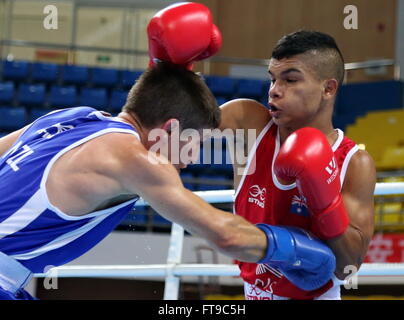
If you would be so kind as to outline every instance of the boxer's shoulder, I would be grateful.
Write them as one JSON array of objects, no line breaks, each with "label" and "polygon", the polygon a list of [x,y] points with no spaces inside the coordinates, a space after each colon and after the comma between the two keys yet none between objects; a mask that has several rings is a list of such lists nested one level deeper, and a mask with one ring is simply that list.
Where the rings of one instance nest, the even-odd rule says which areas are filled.
[{"label": "boxer's shoulder", "polygon": [[[109,168],[112,170],[129,161],[134,161],[140,155],[146,155],[147,151],[139,139],[134,135],[126,133],[114,132],[102,135],[85,143],[77,154],[77,156],[85,159],[89,159],[89,165],[101,165],[105,170]],[[99,155],[101,156],[94,156]]]},{"label": "boxer's shoulder", "polygon": [[[114,132],[102,135],[86,142],[62,155],[53,165],[48,175],[46,186],[49,198],[52,204],[56,206],[68,215],[79,215],[86,214],[95,208],[99,209],[109,207],[118,203],[124,202],[128,197],[133,199],[134,193],[127,193],[124,184],[125,178],[130,170],[140,166],[133,154],[143,154],[148,153],[141,143],[135,136],[130,134]],[[134,163],[132,168],[127,167],[127,163]],[[122,200],[122,194],[127,198]]]},{"label": "boxer's shoulder", "polygon": [[360,149],[352,156],[351,161],[350,165],[357,166],[358,168],[363,167],[367,168],[371,167],[373,168],[374,167],[374,163],[373,159],[369,153],[365,150]]},{"label": "boxer's shoulder", "polygon": [[53,171],[60,170],[65,176],[70,172],[76,173],[79,172],[85,172],[87,173],[96,172],[103,175],[112,177],[120,173],[121,168],[126,163],[136,158],[134,155],[148,153],[138,138],[132,134],[116,132],[106,133],[84,143],[77,147],[70,150],[57,160],[53,167]]},{"label": "boxer's shoulder", "polygon": [[132,193],[136,193],[137,186],[142,185],[151,185],[165,179],[171,181],[177,180],[180,181],[177,172],[168,159],[162,155],[158,155],[154,152],[147,150],[140,140],[131,134],[117,133],[112,133],[105,136],[89,145],[85,155],[89,156],[97,154],[103,155],[96,162],[95,166],[92,170],[96,170],[119,184],[123,190]]},{"label": "boxer's shoulder", "polygon": [[357,193],[368,194],[373,197],[374,188],[376,179],[376,172],[375,165],[374,161],[368,152],[364,150],[357,150],[352,157],[349,162],[342,190],[344,194],[344,192],[349,192],[349,190],[353,190]]},{"label": "boxer's shoulder", "polygon": [[227,129],[251,129],[262,130],[271,119],[270,113],[269,113],[267,108],[258,102],[254,100],[250,99],[237,99],[229,101],[221,106],[221,123],[220,127],[222,130]]},{"label": "boxer's shoulder", "polygon": [[375,164],[373,159],[369,153],[365,150],[360,149],[356,152],[355,152],[350,161],[347,174],[354,174],[361,175],[365,173],[365,172],[369,173],[376,172],[375,168]]}]

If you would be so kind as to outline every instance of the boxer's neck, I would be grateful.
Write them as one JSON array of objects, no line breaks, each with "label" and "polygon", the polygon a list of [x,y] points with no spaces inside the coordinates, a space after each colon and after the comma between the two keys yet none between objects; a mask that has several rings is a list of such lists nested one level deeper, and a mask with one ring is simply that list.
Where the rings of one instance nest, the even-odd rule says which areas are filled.
[{"label": "boxer's neck", "polygon": [[134,127],[136,131],[139,135],[142,143],[147,149],[148,147],[148,140],[149,130],[143,127],[138,119],[133,115],[123,111],[124,112],[119,113],[117,117],[121,119],[124,122]]},{"label": "boxer's neck", "polygon": [[[304,126],[307,127],[312,127],[317,129],[324,133],[327,138],[327,139],[331,146],[335,143],[338,138],[338,133],[333,127],[330,122],[330,124],[326,125],[318,125],[312,124]],[[279,130],[280,137],[280,141],[281,145],[282,145],[289,135],[301,128],[296,128],[280,127]]]}]

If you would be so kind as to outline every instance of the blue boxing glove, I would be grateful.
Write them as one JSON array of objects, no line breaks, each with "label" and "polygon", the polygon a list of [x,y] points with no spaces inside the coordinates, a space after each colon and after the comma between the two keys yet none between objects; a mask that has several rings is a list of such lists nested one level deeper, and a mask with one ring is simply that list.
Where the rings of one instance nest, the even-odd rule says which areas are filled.
[{"label": "blue boxing glove", "polygon": [[307,232],[299,228],[287,227],[278,227],[265,224],[256,224],[257,227],[264,231],[267,237],[268,244],[265,257],[256,263],[265,263],[279,268],[282,273],[288,280],[301,289],[307,291],[311,291],[319,288],[326,284],[332,277],[336,268],[336,259],[331,249],[323,242],[318,239],[313,237]]}]

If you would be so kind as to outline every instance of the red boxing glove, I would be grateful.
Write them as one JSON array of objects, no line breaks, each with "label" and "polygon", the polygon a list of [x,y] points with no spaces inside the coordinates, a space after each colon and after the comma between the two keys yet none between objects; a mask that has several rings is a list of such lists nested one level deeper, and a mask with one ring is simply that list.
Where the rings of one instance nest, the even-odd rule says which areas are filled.
[{"label": "red boxing glove", "polygon": [[158,12],[151,20],[148,26],[147,30],[149,42],[149,53],[150,59],[149,66],[153,67],[158,60],[169,61],[175,64],[183,65],[191,70],[193,61],[205,59],[213,55],[218,52],[221,46],[222,40],[219,29],[212,23],[212,19],[210,11],[206,6],[198,3],[179,3],[170,6]]},{"label": "red boxing glove", "polygon": [[320,238],[325,240],[333,238],[343,234],[347,229],[349,222],[349,218],[344,206],[340,190],[339,170],[332,149],[323,133],[317,129],[311,128],[303,128],[296,131],[287,138],[280,150],[274,165],[275,174],[282,180],[291,181],[295,180],[300,193],[306,198],[308,206],[312,214],[312,231]]},{"label": "red boxing glove", "polygon": [[193,60],[196,61],[203,60],[208,58],[213,55],[219,51],[222,43],[222,37],[220,31],[217,26],[213,24],[212,27],[211,41],[209,45],[205,51],[203,52],[197,57]]}]

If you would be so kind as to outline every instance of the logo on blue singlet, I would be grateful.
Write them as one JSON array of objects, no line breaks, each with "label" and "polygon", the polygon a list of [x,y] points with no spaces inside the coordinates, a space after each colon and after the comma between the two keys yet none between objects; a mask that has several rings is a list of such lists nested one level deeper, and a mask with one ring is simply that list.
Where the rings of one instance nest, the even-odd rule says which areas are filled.
[{"label": "logo on blue singlet", "polygon": [[309,211],[307,206],[305,197],[303,196],[294,195],[292,199],[290,211],[295,214],[302,216],[308,217],[309,215]]},{"label": "logo on blue singlet", "polygon": [[50,139],[51,138],[57,134],[67,131],[74,128],[74,126],[73,125],[69,125],[58,123],[48,128],[39,130],[38,129],[37,134],[41,135],[42,133],[42,138],[46,139]]}]

